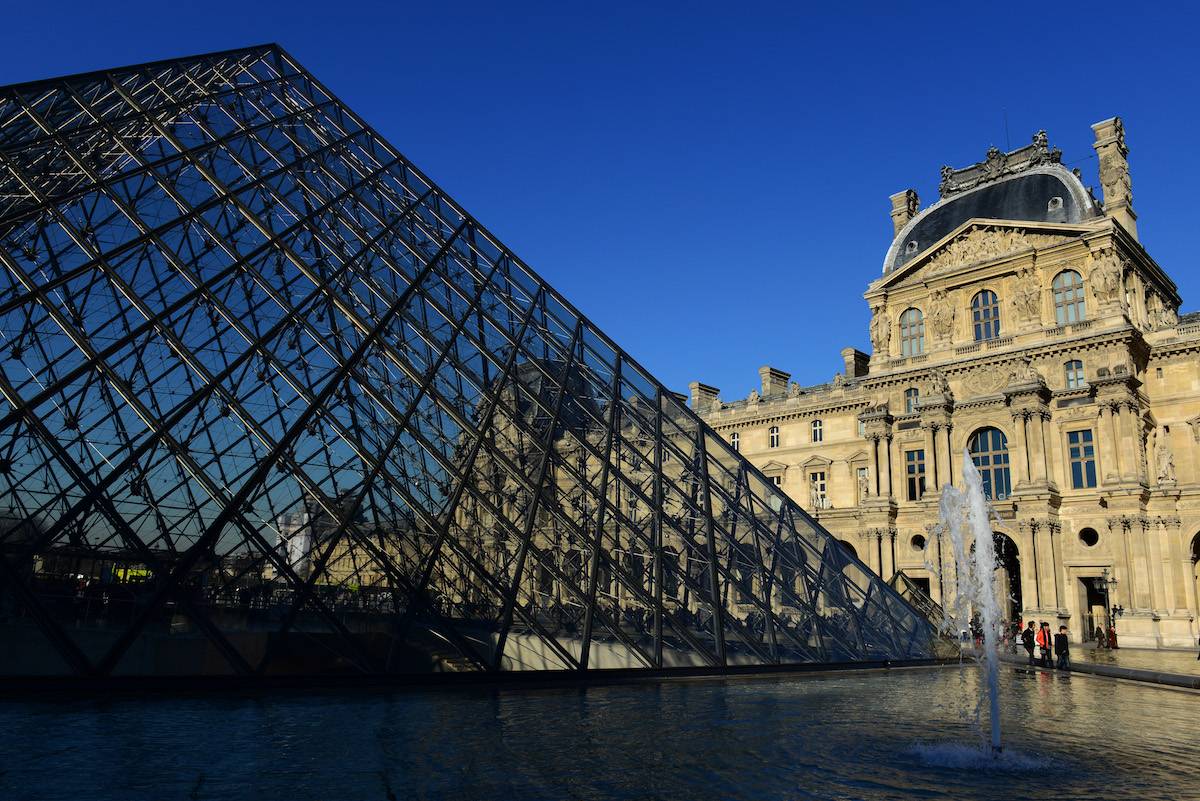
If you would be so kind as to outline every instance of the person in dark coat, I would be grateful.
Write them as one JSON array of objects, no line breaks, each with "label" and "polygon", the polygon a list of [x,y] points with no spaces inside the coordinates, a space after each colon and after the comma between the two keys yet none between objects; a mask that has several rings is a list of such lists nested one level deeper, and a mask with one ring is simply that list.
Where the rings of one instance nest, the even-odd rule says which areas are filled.
[{"label": "person in dark coat", "polygon": [[1054,651],[1057,658],[1056,669],[1065,670],[1070,670],[1069,641],[1066,625],[1060,626],[1059,631],[1054,637]]},{"label": "person in dark coat", "polygon": [[1028,663],[1031,667],[1034,663],[1034,655],[1035,639],[1034,622],[1031,620],[1026,628],[1021,632],[1021,641],[1028,655]]}]

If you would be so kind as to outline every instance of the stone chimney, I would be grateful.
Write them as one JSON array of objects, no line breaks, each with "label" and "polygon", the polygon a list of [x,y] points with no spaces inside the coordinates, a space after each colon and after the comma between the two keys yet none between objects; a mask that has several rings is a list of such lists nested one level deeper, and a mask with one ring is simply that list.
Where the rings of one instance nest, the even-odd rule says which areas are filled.
[{"label": "stone chimney", "polygon": [[853,347],[842,348],[841,354],[843,358],[845,367],[845,374],[847,378],[859,377],[867,375],[869,371],[869,355]]},{"label": "stone chimney", "polygon": [[892,205],[891,216],[894,226],[894,235],[898,235],[902,228],[919,212],[919,197],[914,189],[907,189],[890,197]]},{"label": "stone chimney", "polygon": [[709,412],[717,401],[719,393],[719,389],[696,381],[689,383],[691,409],[698,414],[704,414]]},{"label": "stone chimney", "polygon": [[761,382],[761,397],[768,398],[777,395],[786,395],[791,374],[768,366],[763,366],[758,369]]},{"label": "stone chimney", "polygon": [[1127,158],[1128,149],[1125,143],[1123,123],[1118,116],[1092,125],[1095,136],[1094,148],[1097,152],[1099,163],[1099,177],[1102,188],[1105,213],[1118,222],[1130,234],[1137,240],[1136,215],[1132,206],[1131,180]]}]

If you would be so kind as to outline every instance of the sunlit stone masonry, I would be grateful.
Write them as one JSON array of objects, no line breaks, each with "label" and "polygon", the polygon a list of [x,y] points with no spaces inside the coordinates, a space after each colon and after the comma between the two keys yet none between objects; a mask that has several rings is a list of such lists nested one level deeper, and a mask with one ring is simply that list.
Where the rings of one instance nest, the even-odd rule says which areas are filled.
[{"label": "sunlit stone masonry", "polygon": [[762,366],[759,385],[742,400],[721,401],[718,388],[693,382],[690,404],[711,426],[886,580],[940,602],[947,591],[932,568],[951,557],[936,535],[937,487],[960,479],[964,448],[980,468],[1000,521],[995,526],[1007,615],[1067,624],[1076,640],[1090,639],[1117,606],[1116,627],[1122,645],[1187,646],[1197,642],[1197,563],[1200,547],[1200,313],[1182,314],[1176,285],[1139,242],[1123,122],[1116,117],[1093,125],[1100,190],[1089,187],[1080,171],[1066,168],[1042,131],[1013,152],[990,149],[983,161],[960,169],[942,167],[939,200],[923,209],[913,189],[891,196],[894,238],[883,260],[882,275],[867,286],[872,353],[843,349],[845,369],[826,384],[801,387],[784,370]]}]

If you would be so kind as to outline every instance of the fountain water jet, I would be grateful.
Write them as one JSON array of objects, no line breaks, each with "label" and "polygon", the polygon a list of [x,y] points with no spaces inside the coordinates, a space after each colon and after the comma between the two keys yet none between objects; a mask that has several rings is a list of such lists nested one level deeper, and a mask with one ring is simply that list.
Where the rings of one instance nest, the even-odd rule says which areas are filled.
[{"label": "fountain water jet", "polygon": [[[953,630],[957,634],[963,621],[969,620],[973,608],[981,614],[990,719],[990,742],[993,755],[998,755],[1002,750],[1001,739],[999,697],[999,643],[1000,611],[993,576],[997,564],[988,503],[983,488],[982,478],[968,451],[963,452],[964,491],[947,484],[943,489],[939,501],[941,524],[950,539],[956,566],[956,590],[954,604]],[[968,539],[973,540],[973,548],[968,547]]]}]

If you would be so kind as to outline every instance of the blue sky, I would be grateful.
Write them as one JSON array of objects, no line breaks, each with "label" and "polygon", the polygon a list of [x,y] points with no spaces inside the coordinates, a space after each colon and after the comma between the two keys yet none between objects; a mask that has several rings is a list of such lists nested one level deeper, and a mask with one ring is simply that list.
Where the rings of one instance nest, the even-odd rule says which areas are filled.
[{"label": "blue sky", "polygon": [[935,199],[939,165],[977,162],[989,145],[1018,147],[1039,128],[1097,186],[1090,124],[1116,114],[1125,118],[1141,240],[1179,285],[1186,310],[1200,309],[1193,198],[1200,175],[1200,70],[1194,57],[1198,12],[1124,4],[1037,5],[839,4],[808,8],[798,4],[354,3],[124,3],[21,3],[6,10],[0,84],[270,41],[278,41],[665,383],[680,391],[694,378],[719,386],[727,400],[747,394],[764,363],[787,370],[805,384],[828,380],[841,365],[841,347],[869,348],[864,288],[878,274],[891,235],[888,194],[913,186],[926,204]]}]

